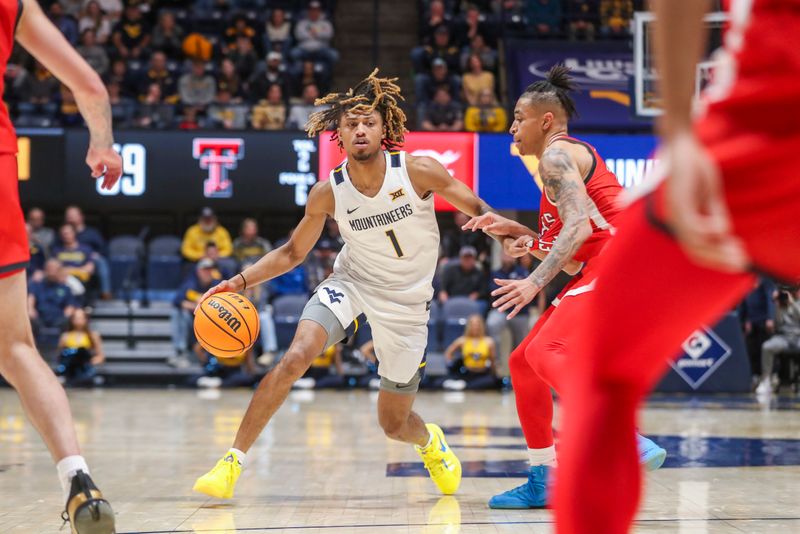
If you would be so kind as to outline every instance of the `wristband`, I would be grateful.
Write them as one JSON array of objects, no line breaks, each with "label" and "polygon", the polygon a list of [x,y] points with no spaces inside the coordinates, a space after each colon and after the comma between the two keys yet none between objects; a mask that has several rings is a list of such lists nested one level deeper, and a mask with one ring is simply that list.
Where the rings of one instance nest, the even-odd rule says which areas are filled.
[{"label": "wristband", "polygon": [[244,290],[243,291],[247,289],[247,282],[245,278],[242,273],[239,273],[239,276],[242,278],[244,286],[242,290]]}]

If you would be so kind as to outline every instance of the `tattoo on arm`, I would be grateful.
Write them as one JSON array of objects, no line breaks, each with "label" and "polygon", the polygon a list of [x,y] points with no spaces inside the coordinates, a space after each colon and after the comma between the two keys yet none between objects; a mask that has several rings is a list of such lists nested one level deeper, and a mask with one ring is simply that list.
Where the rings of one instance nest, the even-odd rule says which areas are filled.
[{"label": "tattoo on arm", "polygon": [[582,225],[588,221],[587,196],[581,180],[580,173],[570,155],[564,150],[556,147],[547,150],[543,156],[539,168],[545,190],[552,201],[556,204],[563,226],[551,250],[529,278],[537,287],[542,288],[553,279],[572,258],[585,240],[580,234]]}]

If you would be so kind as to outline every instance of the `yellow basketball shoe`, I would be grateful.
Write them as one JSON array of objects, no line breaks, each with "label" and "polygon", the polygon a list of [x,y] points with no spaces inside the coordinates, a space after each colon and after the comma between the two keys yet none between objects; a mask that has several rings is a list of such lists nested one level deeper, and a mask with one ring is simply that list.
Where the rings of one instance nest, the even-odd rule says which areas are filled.
[{"label": "yellow basketball shoe", "polygon": [[218,461],[214,468],[204,475],[197,479],[193,487],[193,491],[205,494],[212,497],[227,499],[233,498],[234,492],[234,488],[242,470],[242,464],[235,452],[229,451],[224,457]]},{"label": "yellow basketball shoe", "polygon": [[432,480],[443,494],[448,495],[454,494],[460,485],[462,470],[460,462],[447,444],[441,428],[434,424],[430,423],[425,425],[432,437],[430,444],[424,448],[415,446],[417,452],[423,460],[425,467],[428,471]]}]

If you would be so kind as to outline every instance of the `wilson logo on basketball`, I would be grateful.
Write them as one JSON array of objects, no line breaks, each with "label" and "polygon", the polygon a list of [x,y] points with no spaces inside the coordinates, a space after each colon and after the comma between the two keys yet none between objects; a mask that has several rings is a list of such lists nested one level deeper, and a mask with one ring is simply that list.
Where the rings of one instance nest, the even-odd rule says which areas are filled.
[{"label": "wilson logo on basketball", "polygon": [[210,307],[218,312],[218,318],[226,323],[233,332],[237,332],[241,326],[241,321],[235,318],[232,313],[216,300],[211,300],[207,303]]}]

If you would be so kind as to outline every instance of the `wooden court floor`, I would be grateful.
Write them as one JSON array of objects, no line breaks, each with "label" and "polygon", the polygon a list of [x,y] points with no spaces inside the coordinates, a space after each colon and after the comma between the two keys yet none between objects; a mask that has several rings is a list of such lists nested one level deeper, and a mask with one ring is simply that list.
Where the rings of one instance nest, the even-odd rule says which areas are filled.
[{"label": "wooden court floor", "polygon": [[[485,504],[490,495],[522,483],[526,464],[523,438],[518,428],[512,393],[424,393],[417,400],[417,409],[427,420],[441,424],[464,466],[464,480],[456,497],[439,497],[411,447],[386,440],[375,419],[376,396],[367,392],[295,392],[251,451],[234,499],[227,503],[191,493],[193,480],[212,466],[230,444],[249,397],[249,391],[139,390],[69,391],[81,442],[94,476],[117,512],[118,532],[247,533],[463,533],[553,532],[548,511],[491,511]],[[800,401],[788,397],[768,405],[749,397],[692,399],[663,397],[654,399],[643,413],[641,428],[667,448],[670,455],[663,469],[648,475],[645,495],[636,532],[717,533],[800,533]],[[64,533],[59,517],[62,507],[60,489],[48,453],[24,416],[14,391],[3,387],[0,396],[0,533]]]}]

